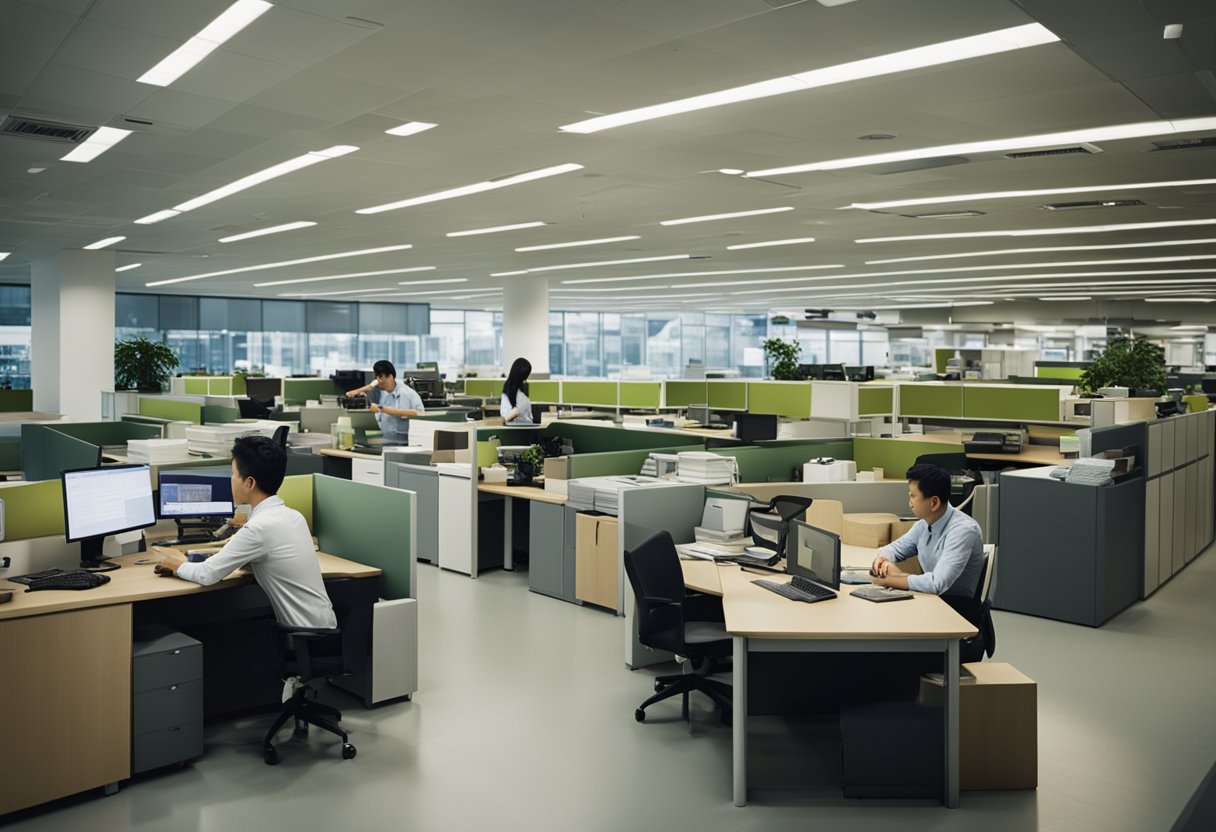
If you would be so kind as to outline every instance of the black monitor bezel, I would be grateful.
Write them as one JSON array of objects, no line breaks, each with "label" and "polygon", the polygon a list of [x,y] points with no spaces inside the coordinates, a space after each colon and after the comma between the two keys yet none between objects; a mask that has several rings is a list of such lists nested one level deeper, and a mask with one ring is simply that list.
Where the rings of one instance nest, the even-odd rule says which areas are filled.
[{"label": "black monitor bezel", "polygon": [[[151,466],[147,464],[135,463],[123,464],[97,466],[63,470],[60,474],[65,541],[69,543],[76,543],[151,527],[157,523],[157,501],[152,487]],[[67,475],[72,474],[101,471],[108,472],[125,469],[143,469],[148,472],[149,486],[149,499],[152,503],[153,522],[107,531],[101,535],[87,535],[76,537],[71,537],[72,532],[70,528],[67,487]]]},{"label": "black monitor bezel", "polygon": [[[840,588],[842,545],[841,537],[833,532],[803,521],[794,519],[789,522],[784,553],[787,573],[821,584],[835,590]],[[795,544],[797,526],[802,526],[827,536],[834,541],[833,571],[830,582],[819,577],[811,570],[803,568],[797,565],[796,558],[791,557],[791,549]]]},{"label": "black monitor bezel", "polygon": [[[221,513],[163,514],[161,510],[162,505],[161,494],[161,482],[164,476],[184,475],[188,476],[192,475],[180,469],[172,469],[168,470],[158,470],[155,486],[154,510],[157,518],[163,520],[188,520],[196,518],[231,518],[234,514],[237,503],[234,494],[231,503],[233,507],[230,511]],[[213,466],[219,471],[227,471],[221,466]],[[229,485],[231,485],[229,473]]]}]

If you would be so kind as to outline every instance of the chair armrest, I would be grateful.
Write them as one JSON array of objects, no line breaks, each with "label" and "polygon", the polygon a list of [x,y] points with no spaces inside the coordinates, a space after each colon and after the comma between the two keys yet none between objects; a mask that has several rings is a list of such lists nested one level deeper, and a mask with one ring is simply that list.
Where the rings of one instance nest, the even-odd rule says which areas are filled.
[{"label": "chair armrest", "polygon": [[642,600],[647,603],[657,606],[666,606],[668,605],[681,606],[679,603],[670,598],[654,596],[643,596]]}]

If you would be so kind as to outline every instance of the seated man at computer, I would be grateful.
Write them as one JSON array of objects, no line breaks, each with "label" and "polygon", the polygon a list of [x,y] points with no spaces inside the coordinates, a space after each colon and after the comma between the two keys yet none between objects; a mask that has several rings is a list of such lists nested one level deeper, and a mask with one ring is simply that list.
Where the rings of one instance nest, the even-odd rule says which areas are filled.
[{"label": "seated man at computer", "polygon": [[[892,543],[880,549],[872,564],[872,582],[879,585],[939,595],[973,596],[983,571],[983,544],[981,529],[974,519],[949,504],[951,485],[950,475],[944,468],[931,464],[919,464],[907,470],[909,506],[918,521],[908,532]],[[919,557],[922,575],[905,574],[896,564],[914,555]]]},{"label": "seated man at computer", "polygon": [[202,563],[190,563],[176,550],[159,550],[163,558],[156,568],[158,573],[169,574],[206,586],[216,583],[238,568],[248,566],[269,600],[279,623],[291,627],[330,629],[336,627],[337,619],[326,591],[307,522],[299,512],[287,507],[277,493],[286,471],[286,452],[269,437],[256,435],[237,438],[232,449],[231,483],[234,502],[252,506],[248,520],[223,548]]},{"label": "seated man at computer", "polygon": [[406,444],[408,440],[408,418],[426,412],[421,397],[411,387],[397,380],[394,364],[387,360],[378,360],[373,366],[374,381],[370,384],[347,392],[347,397],[368,393],[372,411],[376,416],[385,444]]}]

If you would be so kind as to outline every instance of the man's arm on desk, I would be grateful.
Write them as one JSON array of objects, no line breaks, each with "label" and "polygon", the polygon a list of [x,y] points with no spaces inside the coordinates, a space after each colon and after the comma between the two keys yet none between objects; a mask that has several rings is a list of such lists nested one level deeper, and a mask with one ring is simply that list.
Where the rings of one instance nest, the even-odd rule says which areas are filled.
[{"label": "man's arm on desk", "polygon": [[201,563],[186,562],[180,554],[168,555],[162,560],[160,567],[170,569],[177,577],[206,586],[213,585],[228,576],[231,572],[252,562],[262,553],[261,533],[255,526],[246,525],[241,528],[220,551]]},{"label": "man's arm on desk", "polygon": [[[894,570],[892,577],[906,575],[893,564],[918,554],[920,534],[918,524],[906,533],[891,543],[879,549],[871,567],[871,574],[886,578],[888,570]],[[906,589],[906,585],[898,588]]]}]

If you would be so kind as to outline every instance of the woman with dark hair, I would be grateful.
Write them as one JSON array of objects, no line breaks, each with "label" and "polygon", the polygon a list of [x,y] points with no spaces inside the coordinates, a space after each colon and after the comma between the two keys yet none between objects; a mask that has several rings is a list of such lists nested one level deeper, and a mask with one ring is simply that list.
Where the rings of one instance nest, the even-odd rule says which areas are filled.
[{"label": "woman with dark hair", "polygon": [[535,425],[530,402],[527,395],[528,391],[527,380],[533,368],[527,359],[520,357],[515,360],[504,384],[500,404],[500,413],[506,425]]}]

